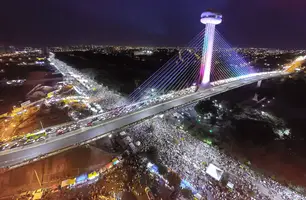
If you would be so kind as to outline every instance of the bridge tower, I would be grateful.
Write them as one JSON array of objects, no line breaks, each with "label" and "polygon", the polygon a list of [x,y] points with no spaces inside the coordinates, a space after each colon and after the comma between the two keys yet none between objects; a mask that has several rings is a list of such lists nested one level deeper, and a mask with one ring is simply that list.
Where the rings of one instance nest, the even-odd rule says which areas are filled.
[{"label": "bridge tower", "polygon": [[218,13],[217,13],[210,10],[203,12],[201,15],[201,23],[205,24],[205,30],[204,41],[203,46],[201,63],[200,70],[200,82],[197,87],[205,87],[210,81],[211,66],[213,49],[215,33],[215,26],[221,23],[222,21],[222,15]]}]

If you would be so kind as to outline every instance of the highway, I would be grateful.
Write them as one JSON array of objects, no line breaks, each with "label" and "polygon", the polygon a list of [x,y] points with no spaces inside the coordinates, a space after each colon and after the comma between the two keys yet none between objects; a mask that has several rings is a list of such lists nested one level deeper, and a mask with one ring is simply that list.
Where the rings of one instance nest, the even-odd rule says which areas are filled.
[{"label": "highway", "polygon": [[64,134],[64,135],[51,138],[44,142],[39,143],[35,143],[31,145],[0,152],[0,167],[6,167],[18,164],[24,162],[29,159],[33,159],[43,154],[47,154],[78,144],[96,137],[106,135],[112,131],[137,122],[143,119],[148,118],[173,108],[206,98],[246,85],[265,79],[285,75],[282,73],[277,73],[273,74],[265,74],[238,80],[209,88],[200,90],[196,93],[189,94],[169,101],[163,102],[141,110],[126,114],[126,115],[103,122],[98,125],[90,127],[84,127],[78,130]]}]

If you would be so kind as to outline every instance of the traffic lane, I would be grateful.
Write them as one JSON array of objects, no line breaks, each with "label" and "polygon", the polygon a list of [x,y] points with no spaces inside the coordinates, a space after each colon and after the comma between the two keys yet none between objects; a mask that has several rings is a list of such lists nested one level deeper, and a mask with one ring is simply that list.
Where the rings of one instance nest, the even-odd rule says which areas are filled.
[{"label": "traffic lane", "polygon": [[[211,91],[218,91],[223,92],[224,90],[224,88],[231,89],[238,86],[242,84],[238,82],[237,83],[235,82],[229,82],[231,83],[220,85],[221,86],[216,86],[215,88],[210,90]],[[81,132],[84,130],[79,130],[65,134],[65,137],[67,137],[67,135],[76,134],[77,132]],[[207,95],[207,93],[209,90],[205,89],[207,90],[203,90],[200,94],[201,95]],[[192,95],[188,95],[191,96],[196,96],[196,94],[190,94]],[[186,95],[187,101],[185,101],[183,102],[188,102],[189,100]],[[255,81],[253,80],[249,80],[251,81],[247,81],[250,82]],[[55,140],[59,139],[59,138],[58,136]],[[165,104],[169,103],[167,102],[163,103]],[[35,144],[38,145],[42,145],[40,144]],[[174,101],[176,100],[171,100]],[[27,147],[30,148],[32,147]],[[236,84],[238,83],[238,85]],[[33,146],[35,146],[34,144]],[[12,151],[14,151],[13,149]],[[7,153],[6,151],[5,153]],[[1,156],[1,152],[0,154]]]},{"label": "traffic lane", "polygon": [[[50,143],[42,144],[38,146],[27,149],[27,152],[23,151],[13,152],[13,155],[9,155],[8,158],[0,157],[0,162],[7,161],[5,164],[6,165],[14,164],[19,162],[26,158],[36,157],[42,154],[48,153],[55,150],[66,147],[70,146],[81,141],[88,140],[92,138],[113,130],[119,127],[124,126],[142,119],[159,113],[169,109],[186,103],[194,100],[197,98],[203,98],[215,95],[214,93],[210,94],[206,91],[199,94],[192,95],[182,99],[175,100],[165,104],[154,106],[156,108],[150,108],[142,112],[137,113],[126,116],[121,119],[106,125],[86,131],[76,137],[70,137],[76,133],[71,134],[71,136],[64,138],[59,142],[58,141],[54,141]],[[230,86],[235,87],[239,86],[241,84],[233,83],[228,83],[230,84],[222,85],[215,88],[219,93]]]},{"label": "traffic lane", "polygon": [[[26,149],[13,152],[0,156],[0,161],[1,165],[0,166],[3,167],[15,164],[21,162],[25,159],[33,158],[37,157],[42,154],[46,154],[63,148],[68,147],[74,144],[82,142],[109,132],[116,129],[140,120],[156,113],[153,109],[149,109],[144,112],[137,113],[130,116],[126,116],[119,120],[115,120],[112,122],[97,127],[89,130],[75,134],[76,133],[72,134],[65,138],[61,138],[60,140],[55,140],[35,146]],[[160,108],[156,110],[160,113]]]},{"label": "traffic lane", "polygon": [[[186,103],[202,98],[206,98],[220,93],[226,91],[229,87],[232,89],[240,86],[242,84],[237,81],[222,85],[216,87],[214,92],[210,92],[209,90],[204,90],[203,92],[194,94],[167,102],[153,106],[144,110],[139,111],[110,121],[100,125],[92,129],[83,131],[81,130],[72,133],[68,135],[64,138],[58,138],[55,140],[35,146],[26,149],[13,152],[0,156],[0,160],[1,166],[7,166],[19,163],[25,159],[34,158],[42,154],[46,154],[63,148],[68,147],[74,144],[79,143],[112,131],[123,126],[125,126],[140,120],[157,114]],[[248,83],[258,81],[253,79]]]},{"label": "traffic lane", "polygon": [[0,162],[2,167],[12,165],[21,162],[25,159],[35,158],[42,154],[46,154],[63,148],[68,147],[74,144],[82,142],[101,135],[116,129],[120,127],[128,125],[135,122],[167,110],[174,107],[184,104],[197,98],[202,97],[203,93],[202,95],[196,94],[188,97],[173,101],[169,103],[158,105],[136,113],[132,113],[131,115],[125,116],[120,119],[116,119],[111,121],[104,125],[101,125],[95,128],[82,132],[82,130],[77,131],[81,133],[75,133],[71,134],[67,137],[45,143],[27,148],[28,149],[23,149],[0,156]]},{"label": "traffic lane", "polygon": [[[125,125],[132,122],[136,121],[142,118],[148,117],[164,111],[173,107],[175,107],[193,100],[204,97],[209,94],[208,90],[204,91],[199,94],[194,94],[190,96],[178,100],[174,100],[169,103],[167,102],[161,105],[157,105],[158,107],[155,106],[146,110],[143,112],[137,113],[136,118],[135,115],[130,116],[130,115],[124,117],[120,122],[120,124],[116,119],[115,127],[111,127],[111,129],[108,128],[109,125],[105,127],[102,127],[107,130],[98,130],[101,131],[109,131],[112,129],[121,125]],[[90,137],[94,137],[101,134],[100,132],[96,133],[95,129],[89,131],[85,131],[80,137],[78,134],[77,138],[71,138],[74,139],[73,141],[69,140],[68,142],[67,137],[62,140],[58,143],[58,141],[53,141],[55,142],[59,145],[60,143],[62,148],[66,146],[67,145],[62,142],[67,142],[71,145],[71,142],[76,142],[85,139],[89,139]],[[237,84],[235,83],[230,83],[228,84],[219,86],[214,89],[214,91],[223,92],[224,88],[232,86],[233,87],[237,86]],[[53,143],[46,143],[47,144],[41,144],[38,146],[45,146],[45,148],[40,151],[37,155],[45,153],[44,149],[48,151],[54,147],[54,145],[49,145]],[[31,150],[32,149],[36,147],[30,147],[28,155],[35,155],[35,151],[34,154]],[[74,135],[77,133],[75,132],[68,134]],[[87,132],[89,137],[85,137]],[[211,95],[215,95],[216,94],[211,93]],[[82,130],[81,130],[77,132],[82,132]],[[129,119],[126,121],[124,120]]]}]

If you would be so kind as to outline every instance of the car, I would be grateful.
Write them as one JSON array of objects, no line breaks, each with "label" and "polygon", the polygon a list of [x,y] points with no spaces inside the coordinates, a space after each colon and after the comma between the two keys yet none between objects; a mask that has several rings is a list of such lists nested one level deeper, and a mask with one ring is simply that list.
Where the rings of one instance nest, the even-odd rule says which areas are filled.
[{"label": "car", "polygon": [[39,137],[41,138],[36,139],[37,142],[42,141],[43,141],[47,138],[43,137]]},{"label": "car", "polygon": [[20,145],[20,144],[16,142],[17,143],[15,143],[9,148],[11,149],[17,147],[21,146]]},{"label": "car", "polygon": [[34,140],[29,140],[25,142],[24,145],[29,145],[34,143],[36,141]]},{"label": "car", "polygon": [[47,132],[45,133],[49,133],[52,132],[52,128],[49,128],[45,130]]},{"label": "car", "polygon": [[57,129],[56,135],[60,135],[64,134],[64,130],[63,129],[59,129],[58,131]]}]

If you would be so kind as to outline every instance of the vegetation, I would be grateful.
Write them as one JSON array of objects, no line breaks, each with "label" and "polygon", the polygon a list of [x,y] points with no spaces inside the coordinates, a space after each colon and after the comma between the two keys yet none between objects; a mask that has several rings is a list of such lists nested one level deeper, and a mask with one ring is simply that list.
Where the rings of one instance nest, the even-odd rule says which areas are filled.
[{"label": "vegetation", "polygon": [[206,101],[201,101],[195,106],[195,110],[199,115],[203,115],[207,113],[211,113],[215,116],[217,113],[217,109],[211,100],[204,100]]}]

